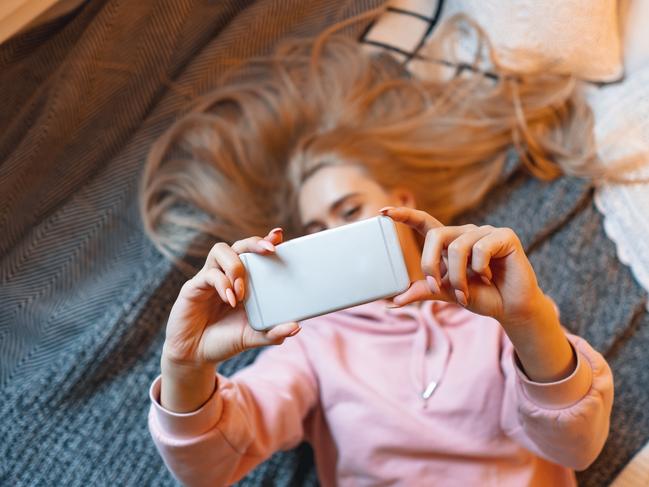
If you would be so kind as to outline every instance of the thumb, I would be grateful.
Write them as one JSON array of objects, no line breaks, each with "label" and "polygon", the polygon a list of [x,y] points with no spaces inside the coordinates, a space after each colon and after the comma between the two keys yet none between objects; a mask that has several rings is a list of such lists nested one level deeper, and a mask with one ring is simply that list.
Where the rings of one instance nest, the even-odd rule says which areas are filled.
[{"label": "thumb", "polygon": [[244,331],[244,347],[245,349],[263,346],[280,344],[288,337],[293,336],[299,332],[301,328],[297,322],[289,322],[274,326],[274,327],[264,331],[257,331],[248,326],[247,325]]},{"label": "thumb", "polygon": [[456,302],[456,298],[445,288],[440,289],[434,284],[434,292],[426,280],[419,280],[413,282],[407,290],[393,298],[392,301],[399,306],[403,306],[417,301],[430,300],[438,300],[452,302]]},{"label": "thumb", "polygon": [[293,336],[297,334],[301,329],[300,325],[296,322],[288,322],[276,326],[264,332],[263,333],[266,339],[273,343],[279,340],[280,344],[285,338]]}]

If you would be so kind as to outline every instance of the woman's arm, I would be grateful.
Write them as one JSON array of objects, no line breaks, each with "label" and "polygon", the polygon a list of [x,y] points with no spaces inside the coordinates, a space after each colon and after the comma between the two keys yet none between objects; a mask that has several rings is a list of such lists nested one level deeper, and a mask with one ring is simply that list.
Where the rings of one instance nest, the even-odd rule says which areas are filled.
[{"label": "woman's arm", "polygon": [[303,423],[310,410],[317,405],[317,382],[297,336],[281,346],[263,351],[256,362],[229,378],[212,374],[212,385],[216,384],[215,391],[197,411],[186,413],[173,413],[160,405],[161,377],[156,378],[151,388],[151,406],[148,423],[153,440],[165,463],[174,476],[185,485],[226,485],[238,481],[257,465],[279,450],[292,448],[302,441],[304,434]]},{"label": "woman's arm", "polygon": [[576,357],[559,320],[557,309],[552,300],[540,291],[529,302],[529,310],[527,314],[509,318],[500,322],[514,347],[527,377],[536,382],[552,382],[568,377],[576,368]]},{"label": "woman's arm", "polygon": [[570,374],[553,382],[538,382],[531,379],[522,368],[511,341],[504,336],[501,364],[506,383],[501,416],[501,426],[507,435],[532,452],[555,463],[577,470],[584,470],[598,457],[608,435],[613,396],[613,379],[611,371],[604,358],[584,340],[576,336],[567,334],[568,342],[575,361],[575,367]]},{"label": "woman's arm", "polygon": [[473,225],[445,226],[425,212],[403,207],[397,208],[387,207],[380,211],[426,236],[421,260],[424,279],[414,282],[407,291],[392,299],[398,305],[422,299],[437,299],[458,303],[473,312],[494,318],[501,324],[505,334],[502,368],[507,380],[501,423],[505,432],[532,451],[554,462],[576,469],[586,468],[598,455],[607,437],[613,397],[613,383],[611,371],[603,357],[581,339],[565,334],[560,324],[557,309],[539,287],[535,273],[520,241],[512,229]]},{"label": "woman's arm", "polygon": [[[249,326],[241,304],[245,297],[247,276],[239,255],[245,251],[270,256],[282,239],[282,231],[277,227],[265,237],[251,237],[228,245],[220,241],[213,246],[202,269],[184,284],[170,312],[161,362],[161,375],[152,385],[149,425],[152,436],[165,462],[174,475],[186,485],[220,485],[235,481],[276,450],[295,444],[303,437],[302,422],[309,409],[315,404],[315,384],[305,355],[297,343],[289,343],[300,329],[298,323],[285,323],[265,331],[256,331]],[[245,382],[243,372],[237,381],[215,375],[216,365],[245,350],[260,346],[281,344],[288,338],[280,352],[262,354],[261,359],[251,367],[250,381]]]},{"label": "woman's arm", "polygon": [[397,221],[408,225],[426,238],[420,259],[424,279],[416,281],[403,293],[393,298],[394,304],[401,305],[423,299],[436,299],[457,303],[478,314],[495,318],[503,327],[515,347],[526,372],[532,380],[543,382],[555,381],[569,375],[575,368],[575,361],[572,350],[561,328],[556,308],[538,285],[535,273],[515,232],[509,228],[498,228],[487,225],[479,227],[471,224],[459,226],[445,226],[425,212],[405,207],[387,207],[379,211]]}]

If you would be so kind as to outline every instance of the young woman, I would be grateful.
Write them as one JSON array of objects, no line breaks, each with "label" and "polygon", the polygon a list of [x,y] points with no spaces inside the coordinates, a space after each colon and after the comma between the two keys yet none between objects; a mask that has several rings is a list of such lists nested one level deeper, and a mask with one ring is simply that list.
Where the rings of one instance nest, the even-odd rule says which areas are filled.
[{"label": "young woman", "polygon": [[[562,330],[556,307],[540,288],[519,240],[511,229],[447,224],[461,211],[477,203],[502,172],[504,150],[513,143],[534,175],[553,178],[561,171],[585,173],[591,167],[587,112],[571,79],[550,77],[516,78],[502,72],[496,82],[478,75],[425,83],[411,79],[387,59],[367,56],[353,43],[326,33],[311,44],[296,42],[282,46],[273,57],[253,64],[234,81],[208,96],[162,137],[153,149],[145,170],[142,209],[147,229],[161,251],[191,270],[177,255],[203,256],[202,267],[184,284],[169,317],[159,376],[151,387],[150,431],[171,473],[187,485],[221,485],[235,482],[277,450],[290,448],[307,439],[314,448],[319,478],[323,485],[575,485],[573,469],[585,469],[597,456],[607,436],[613,394],[612,375],[603,357],[583,340]],[[241,303],[246,291],[246,275],[238,255],[244,251],[270,255],[285,237],[330,228],[381,213],[395,219],[412,284],[404,294],[302,322],[282,324],[262,334],[248,327]],[[214,372],[219,363],[251,347],[282,344],[262,351],[256,362],[228,379]]]}]

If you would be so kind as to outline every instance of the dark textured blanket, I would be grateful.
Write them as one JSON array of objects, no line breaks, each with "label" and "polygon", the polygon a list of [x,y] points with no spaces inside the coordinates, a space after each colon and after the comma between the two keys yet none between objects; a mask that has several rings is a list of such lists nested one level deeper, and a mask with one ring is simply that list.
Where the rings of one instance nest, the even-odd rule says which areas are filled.
[{"label": "dark textured blanket", "polygon": [[[149,383],[157,375],[165,318],[184,279],[156,251],[143,234],[137,210],[137,189],[142,165],[151,143],[188,105],[195,96],[214,87],[221,73],[239,59],[268,52],[278,40],[290,35],[312,35],[333,22],[378,5],[381,1],[217,0],[91,0],[70,14],[0,45],[0,443],[0,485],[162,485],[174,483],[157,454],[146,428]],[[544,185],[516,172],[490,194],[485,206],[464,219],[513,227],[523,238],[544,288],[560,305],[564,325],[582,335],[607,356],[615,372],[616,396],[611,436],[600,459],[579,477],[583,485],[604,485],[649,438],[649,416],[643,406],[649,398],[649,370],[643,366],[644,352],[649,346],[649,318],[643,308],[645,297],[628,270],[617,261],[612,243],[606,239],[587,184],[570,178]],[[307,485],[316,483],[311,454],[306,446],[276,455],[243,480],[242,485]],[[227,375],[255,358],[253,351],[228,362],[222,369]]]}]

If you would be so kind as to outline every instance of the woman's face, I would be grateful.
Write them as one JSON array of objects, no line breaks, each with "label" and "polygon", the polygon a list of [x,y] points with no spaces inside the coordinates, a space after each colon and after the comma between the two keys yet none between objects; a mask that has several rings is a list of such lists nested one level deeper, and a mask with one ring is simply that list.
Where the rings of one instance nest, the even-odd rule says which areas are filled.
[{"label": "woman's face", "polygon": [[[300,191],[298,203],[301,221],[305,233],[312,233],[371,217],[378,216],[380,209],[385,206],[402,206],[415,207],[414,193],[404,188],[398,187],[388,190],[369,177],[361,166],[345,165],[332,165],[322,167],[311,175],[304,183]],[[398,222],[396,228],[410,278],[414,280],[423,279],[420,263],[421,257],[421,245],[411,228]]]},{"label": "woman's face", "polygon": [[312,233],[331,228],[378,215],[378,211],[385,206],[414,206],[412,193],[402,189],[386,190],[375,181],[369,177],[361,167],[352,165],[331,165],[320,168],[307,179],[301,188],[298,201],[301,220],[305,233]]}]

